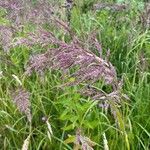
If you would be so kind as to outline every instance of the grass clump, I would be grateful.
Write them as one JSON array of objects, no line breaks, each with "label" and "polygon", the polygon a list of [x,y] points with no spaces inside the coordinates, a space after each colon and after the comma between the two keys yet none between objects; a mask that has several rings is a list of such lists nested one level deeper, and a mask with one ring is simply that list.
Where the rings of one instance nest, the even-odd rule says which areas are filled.
[{"label": "grass clump", "polygon": [[[150,119],[149,114],[150,80],[149,67],[150,57],[149,48],[148,4],[135,1],[122,3],[110,1],[97,3],[95,0],[77,1],[65,1],[45,1],[41,0],[35,1],[25,0],[27,1],[0,1],[0,29],[1,33],[0,42],[0,141],[0,149],[23,149],[21,150],[33,149],[80,150],[98,150],[102,149],[107,150],[131,150],[141,149],[148,150],[150,146]],[[141,19],[142,15],[146,16],[145,23]],[[143,10],[145,5],[146,11]]]}]

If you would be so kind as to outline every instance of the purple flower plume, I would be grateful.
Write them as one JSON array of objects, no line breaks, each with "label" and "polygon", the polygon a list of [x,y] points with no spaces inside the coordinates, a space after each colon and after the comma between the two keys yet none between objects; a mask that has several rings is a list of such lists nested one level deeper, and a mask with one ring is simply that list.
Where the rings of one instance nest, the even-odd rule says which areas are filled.
[{"label": "purple flower plume", "polygon": [[13,34],[13,29],[10,27],[4,26],[0,26],[0,43],[2,46],[4,52],[9,52],[10,49],[12,45],[10,44],[12,44]]},{"label": "purple flower plume", "polygon": [[90,141],[92,140],[87,137],[82,135],[81,133],[81,129],[78,129],[76,132],[76,137],[75,146],[73,147],[77,147],[80,146],[82,150],[94,150],[94,148],[93,147],[97,144],[95,143],[92,141]]},{"label": "purple flower plume", "polygon": [[34,23],[38,25],[40,25],[46,22],[49,22],[53,13],[54,13],[54,4],[52,7],[52,4],[47,0],[39,0],[33,5],[31,0],[0,0],[0,7],[5,8],[7,11],[7,17],[13,24],[15,28],[17,25],[17,29],[20,25],[23,25],[28,22],[30,22]]},{"label": "purple flower plume", "polygon": [[[37,54],[30,58],[28,63],[25,69],[25,74],[30,75],[34,72],[39,74],[43,74],[47,69],[58,70],[65,74],[68,73],[66,77],[73,77],[73,80],[65,84],[68,85],[89,84],[91,85],[99,80],[104,81],[104,85],[110,85],[114,88],[110,93],[106,93],[101,91],[90,89],[83,88],[82,94],[90,97],[95,100],[99,100],[99,106],[103,108],[107,111],[108,108],[111,108],[110,101],[112,101],[116,104],[120,103],[123,96],[125,97],[120,90],[119,85],[117,80],[117,76],[115,68],[109,60],[110,50],[108,51],[107,55],[103,60],[102,55],[102,49],[101,45],[96,38],[95,33],[92,37],[92,43],[99,52],[100,56],[95,55],[89,48],[85,48],[83,43],[75,36],[73,36],[71,42],[65,42],[54,36],[54,34],[39,27],[34,33],[29,33],[26,38],[21,38],[14,42],[14,46],[19,45],[26,45],[31,48],[35,45],[39,45],[47,51],[41,54]],[[69,32],[67,26],[63,24],[63,28]],[[115,118],[115,113],[113,109],[111,110]],[[62,24],[56,20],[58,24]]]},{"label": "purple flower plume", "polygon": [[31,74],[33,71],[38,72],[44,71],[46,69],[59,69],[63,71],[69,70],[70,68],[74,67],[79,68],[75,70],[75,71],[71,76],[75,77],[76,78],[75,82],[78,83],[89,81],[95,82],[98,80],[104,80],[106,84],[113,84],[117,78],[115,69],[111,63],[97,56],[89,50],[87,50],[81,47],[81,45],[74,40],[70,43],[67,43],[62,41],[57,38],[50,32],[43,30],[39,29],[41,31],[37,30],[37,35],[36,33],[28,35],[28,39],[21,40],[24,42],[22,43],[17,41],[17,43],[25,44],[29,46],[36,44],[40,44],[45,46],[48,45],[55,45],[56,48],[52,48],[46,51],[45,53],[36,55],[30,59],[29,64],[26,69],[26,74]]},{"label": "purple flower plume", "polygon": [[12,94],[13,100],[16,105],[18,108],[20,112],[25,113],[25,115],[26,115],[29,122],[31,122],[31,113],[30,106],[30,102],[29,98],[30,96],[29,92],[28,92],[22,88],[18,89],[17,91]]}]

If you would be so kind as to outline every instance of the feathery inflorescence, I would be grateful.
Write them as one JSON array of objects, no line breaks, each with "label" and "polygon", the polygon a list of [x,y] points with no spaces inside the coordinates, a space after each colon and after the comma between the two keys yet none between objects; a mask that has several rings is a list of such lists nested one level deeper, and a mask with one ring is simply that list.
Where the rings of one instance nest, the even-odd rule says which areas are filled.
[{"label": "feathery inflorescence", "polygon": [[48,0],[40,0],[38,1],[33,5],[31,0],[4,0],[6,1],[0,0],[0,8],[1,8],[5,9],[7,13],[5,13],[5,19],[7,19],[9,20],[9,24],[12,24],[10,25],[1,25],[0,28],[0,33],[1,31],[0,38],[1,44],[3,48],[4,52],[9,52],[10,48],[12,47],[13,35],[14,34],[19,31],[22,31],[25,25],[29,23],[36,24],[36,26],[41,26],[46,23],[51,23],[52,16],[54,16],[54,12],[58,11],[56,8],[55,4],[50,3]]},{"label": "feathery inflorescence", "polygon": [[[30,33],[26,39],[21,39],[13,45],[23,44],[29,46],[29,47],[40,43],[46,49],[47,49],[45,53],[35,55],[31,57],[25,69],[25,74],[30,76],[33,72],[37,72],[39,74],[43,74],[46,70],[50,69],[55,70],[61,70],[62,73],[68,73],[66,77],[70,77],[74,79],[74,81],[65,84],[69,85],[90,84],[91,85],[98,81],[103,81],[105,85],[111,85],[113,88],[110,93],[106,93],[101,90],[96,90],[92,88],[88,89],[85,85],[80,93],[83,95],[88,96],[95,100],[99,100],[99,106],[104,107],[106,111],[110,106],[110,100],[117,104],[121,103],[121,98],[125,99],[128,97],[122,93],[121,88],[122,88],[119,84],[117,80],[117,76],[115,68],[110,62],[108,58],[110,54],[110,51],[108,51],[108,55],[104,60],[100,53],[100,58],[89,50],[91,49],[86,49],[82,46],[81,42],[76,37],[69,43],[58,39],[50,32],[42,29],[38,30],[33,34]],[[98,50],[102,53],[102,49],[96,38],[94,38],[93,43]],[[70,68],[74,68],[74,72],[70,72]],[[54,48],[48,48],[48,45],[50,45]]]},{"label": "feathery inflorescence", "polygon": [[144,8],[144,12],[141,13],[140,18],[141,22],[143,26],[143,27],[148,28],[150,27],[150,2],[146,3]]},{"label": "feathery inflorescence", "polygon": [[[20,39],[20,41],[17,41],[17,44],[25,44],[29,46],[39,43],[46,46],[46,45],[51,44],[55,45],[56,48],[52,48],[47,50],[45,53],[36,55],[30,59],[27,67],[26,68],[26,73],[30,75],[33,71],[38,72],[44,71],[46,69],[59,69],[63,71],[65,71],[73,67],[77,67],[78,69],[70,76],[76,77],[76,79],[75,83],[79,84],[80,83],[86,81],[94,82],[100,79],[105,81],[106,84],[113,84],[117,78],[115,69],[110,62],[106,61],[103,59],[97,56],[89,50],[84,49],[76,39],[74,39],[71,43],[67,43],[58,39],[50,32],[43,30],[37,30],[37,34],[30,34],[27,39]],[[37,36],[39,35],[39,32],[41,36]]]},{"label": "feathery inflorescence", "polygon": [[12,21],[11,22],[14,26],[15,28],[16,24],[18,29],[18,26],[23,25],[28,22],[30,22],[34,23],[38,25],[40,25],[46,22],[49,22],[54,11],[52,4],[47,0],[40,0],[33,5],[31,0],[7,0],[3,1],[1,0],[0,3],[0,7],[5,8],[7,11],[7,18]]},{"label": "feathery inflorescence", "polygon": [[[126,95],[122,93],[122,82],[118,82],[117,74],[115,68],[109,60],[110,52],[108,49],[107,56],[103,59],[102,52],[102,47],[97,38],[95,33],[92,34],[91,37],[92,46],[99,52],[99,55],[94,54],[90,48],[84,46],[84,42],[80,41],[77,36],[75,36],[70,28],[71,12],[73,5],[73,0],[66,0],[66,5],[68,23],[64,23],[57,19],[52,17],[55,11],[52,5],[46,0],[40,0],[33,5],[32,4],[31,0],[8,0],[4,1],[0,0],[0,7],[6,8],[7,12],[6,16],[10,21],[12,26],[0,26],[1,36],[1,44],[5,52],[9,52],[10,48],[16,46],[25,45],[29,48],[33,48],[37,45],[41,47],[44,52],[31,56],[25,68],[25,77],[33,74],[31,73],[36,73],[39,75],[43,75],[46,70],[54,70],[61,71],[62,74],[66,74],[63,77],[73,78],[73,80],[69,80],[65,85],[81,85],[82,89],[80,93],[84,96],[90,97],[93,101],[98,101],[98,106],[105,110],[106,113],[109,107],[113,116],[117,119],[115,110],[112,107],[112,103],[117,105],[120,104],[122,99],[129,99]],[[17,91],[12,94],[13,100],[20,112],[24,113],[27,117],[28,120],[31,124],[32,117],[31,112],[30,93],[21,87]],[[43,29],[42,26],[45,23],[52,23],[52,21],[56,23],[56,29],[63,28],[70,34],[71,41],[67,42],[58,38],[51,32]],[[75,145],[79,145],[83,150],[94,150],[95,143],[85,136],[84,137],[81,133],[79,129],[76,133],[76,138]],[[14,31],[18,31],[19,27],[24,27],[28,23],[33,23],[38,28],[33,32],[26,34],[26,37],[19,37],[14,39]],[[112,10],[118,11],[127,9],[125,5],[114,5],[104,4],[101,6],[95,6],[97,7],[106,9],[108,8]],[[109,85],[113,88],[110,92],[103,91],[103,90],[95,87],[95,83],[99,83],[106,86]],[[47,133],[50,140],[53,135],[51,124],[46,119],[46,122],[48,129]],[[24,142],[22,149],[28,149],[30,137],[30,134]],[[21,86],[22,84],[18,77],[14,75],[12,75]],[[104,141],[105,149],[108,149],[107,145],[107,141],[104,135]]]},{"label": "feathery inflorescence", "polygon": [[20,112],[25,113],[25,115],[26,115],[29,122],[31,122],[31,118],[32,118],[31,114],[31,110],[30,105],[31,107],[29,96],[30,98],[30,93],[25,90],[22,88],[18,89],[15,93],[12,94],[13,100]]},{"label": "feathery inflorescence", "polygon": [[94,150],[94,148],[92,148],[96,145],[95,144],[92,140],[91,142],[91,139],[87,138],[89,137],[84,136],[81,134],[81,130],[79,128],[76,132],[76,139],[74,147],[75,150],[78,146],[78,149],[80,146],[82,150]]},{"label": "feathery inflorescence", "polygon": [[[91,39],[92,43],[99,52],[99,56],[95,55],[89,48],[85,48],[82,43],[71,31],[67,23],[62,22],[57,19],[51,18],[53,11],[50,3],[47,1],[39,0],[33,7],[30,0],[21,1],[17,0],[17,1],[12,0],[10,1],[0,1],[0,6],[5,8],[8,12],[7,17],[11,20],[13,29],[15,24],[15,26],[24,25],[25,22],[33,22],[39,26],[35,32],[31,32],[26,35],[26,37],[16,39],[16,41],[13,41],[13,33],[11,29],[12,27],[1,27],[2,33],[2,44],[5,51],[9,50],[11,46],[25,45],[31,48],[35,45],[40,45],[46,51],[41,54],[38,54],[31,56],[25,68],[25,75],[30,75],[34,72],[39,74],[43,74],[46,70],[50,69],[55,70],[61,70],[62,73],[68,73],[66,77],[73,77],[74,81],[66,84],[69,85],[89,84],[91,85],[98,81],[103,81],[105,85],[111,85],[114,89],[109,93],[105,93],[101,91],[96,91],[92,89],[88,89],[84,86],[82,93],[85,94],[95,100],[99,100],[103,105],[103,107],[107,108],[110,106],[108,102],[110,99],[119,104],[123,93],[117,88],[118,86],[117,76],[115,68],[111,63],[108,58],[110,54],[108,50],[108,56],[104,59],[102,56],[102,48],[96,37],[96,34],[92,34]],[[48,22],[49,20],[54,21],[60,28],[60,26],[70,33],[72,39],[71,42],[66,42],[54,36],[52,32],[44,30],[40,25],[44,22]],[[25,113],[30,121],[31,119],[31,115],[29,107],[29,97],[28,93],[21,89],[17,91],[16,95],[19,95],[14,97],[14,101],[17,105],[20,111]],[[123,6],[115,5],[116,6],[109,5],[109,7],[114,8],[124,8]],[[72,1],[66,1],[69,3],[72,5]],[[71,67],[73,69],[70,71]]]},{"label": "feathery inflorescence", "polygon": [[98,101],[98,103],[99,107],[103,108],[106,114],[108,112],[108,108],[110,108],[111,112],[115,119],[116,119],[116,113],[114,109],[112,107],[112,103],[116,105],[120,105],[121,107],[122,100],[129,100],[128,96],[122,92],[123,81],[121,80],[117,85],[112,91],[113,92],[107,93],[105,92],[101,89],[96,88],[98,87],[91,86],[89,85],[82,88],[84,89],[80,90],[80,92],[82,95],[87,96],[94,100]]},{"label": "feathery inflorescence", "polygon": [[4,52],[8,53],[10,49],[12,47],[11,43],[12,45],[13,33],[13,29],[11,27],[7,26],[0,26],[0,42],[2,46]]}]

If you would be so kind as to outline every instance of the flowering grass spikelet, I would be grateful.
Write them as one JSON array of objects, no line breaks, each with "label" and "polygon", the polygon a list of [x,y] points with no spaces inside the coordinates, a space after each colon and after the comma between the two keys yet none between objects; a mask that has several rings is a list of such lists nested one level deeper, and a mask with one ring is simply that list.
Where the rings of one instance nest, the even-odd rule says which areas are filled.
[{"label": "flowering grass spikelet", "polygon": [[30,104],[31,106],[29,98],[30,97],[30,93],[25,90],[21,87],[21,88],[16,91],[16,92],[12,94],[14,103],[15,103],[20,112],[25,113],[25,115],[26,115],[29,122],[31,122],[31,117],[32,119],[31,115]]}]

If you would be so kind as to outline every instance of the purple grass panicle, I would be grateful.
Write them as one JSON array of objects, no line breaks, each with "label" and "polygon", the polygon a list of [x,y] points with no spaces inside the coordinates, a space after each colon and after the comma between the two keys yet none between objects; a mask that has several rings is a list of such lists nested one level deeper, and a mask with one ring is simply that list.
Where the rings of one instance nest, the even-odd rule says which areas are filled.
[{"label": "purple grass panicle", "polygon": [[55,13],[53,12],[57,10],[56,9],[55,5],[51,3],[47,0],[39,0],[33,5],[32,1],[30,0],[4,0],[6,1],[1,0],[0,3],[0,7],[1,7],[7,10],[7,18],[10,20],[14,27],[17,27],[18,30],[18,27],[24,25],[28,22],[28,23],[31,22],[37,25],[41,25],[48,22],[51,22],[51,16]]},{"label": "purple grass panicle", "polygon": [[[104,85],[110,85],[114,88],[110,93],[106,93],[101,90],[93,89],[94,88],[88,89],[84,88],[84,90],[81,94],[91,97],[94,100],[99,100],[99,106],[103,108],[107,111],[111,106],[110,101],[112,101],[116,104],[120,104],[121,100],[124,96],[121,91],[121,87],[118,83],[116,70],[109,60],[110,54],[110,50],[108,50],[107,55],[103,60],[102,55],[102,48],[97,39],[95,33],[92,37],[93,37],[92,42],[98,50],[100,54],[100,56],[95,55],[89,48],[85,48],[82,43],[75,35],[71,41],[72,42],[66,42],[54,36],[54,34],[39,27],[34,33],[29,33],[27,37],[20,39],[13,44],[16,45],[26,45],[30,48],[35,45],[41,45],[41,47],[45,49],[45,53],[35,55],[30,59],[25,69],[25,74],[30,75],[34,72],[38,73],[43,75],[44,71],[49,69],[54,70],[59,70],[66,75],[67,72],[67,77],[73,77],[73,80],[65,84],[70,85],[89,84],[91,85],[98,81],[103,81]],[[67,28],[66,23],[64,27],[69,32],[68,28]],[[62,24],[57,21],[57,23]]]},{"label": "purple grass panicle", "polygon": [[16,105],[20,112],[25,113],[25,115],[26,115],[29,122],[31,122],[32,117],[31,114],[30,106],[31,106],[29,98],[30,97],[30,93],[25,90],[22,88],[18,89],[15,93],[12,94],[13,100],[13,101]]},{"label": "purple grass panicle", "polygon": [[121,80],[117,85],[116,89],[114,89],[109,93],[104,92],[104,91],[93,86],[87,85],[89,86],[83,87],[83,88],[80,92],[82,95],[87,96],[94,100],[98,101],[100,103],[98,104],[103,110],[104,108],[105,114],[106,112],[107,114],[109,107],[111,111],[115,119],[116,119],[116,113],[112,106],[112,104],[118,106],[116,105],[121,106],[122,101],[125,100],[129,100],[128,96],[122,92],[123,81]]},{"label": "purple grass panicle", "polygon": [[75,146],[73,147],[77,147],[80,146],[82,150],[94,150],[94,148],[93,147],[97,144],[95,143],[88,138],[89,137],[84,136],[81,134],[81,130],[79,128],[76,132],[76,137]]},{"label": "purple grass panicle", "polygon": [[11,47],[12,47],[13,33],[13,29],[10,27],[4,26],[0,26],[0,43],[2,46],[4,52],[8,53]]},{"label": "purple grass panicle", "polygon": [[46,70],[45,69],[49,68],[50,64],[52,63],[49,59],[47,55],[49,54],[46,53],[44,54],[39,54],[31,57],[28,63],[28,67],[27,65],[25,73],[27,75],[32,75],[30,74],[34,71],[40,74],[44,74],[42,73]]},{"label": "purple grass panicle", "polygon": [[[65,71],[71,68],[75,67],[79,68],[75,70],[75,72],[70,75],[76,78],[75,82],[78,84],[85,81],[90,81],[95,82],[98,80],[104,80],[106,84],[113,84],[117,78],[115,69],[111,63],[97,56],[88,49],[84,49],[75,39],[70,43],[67,43],[58,39],[50,32],[43,30],[37,30],[37,33],[31,34],[31,32],[27,39],[28,40],[23,40],[21,41],[25,42],[20,44],[25,44],[28,46],[36,44],[40,44],[45,46],[49,44],[50,45],[54,45],[57,47],[49,49],[43,54],[35,56],[34,59],[31,59],[27,68],[25,69],[27,70],[39,72],[38,68],[39,70],[44,70],[48,68],[53,69],[60,69],[63,71]],[[51,62],[52,63],[47,63],[47,62]],[[38,66],[42,66],[42,69],[41,68],[41,67]],[[37,63],[35,62],[38,61]]]}]

